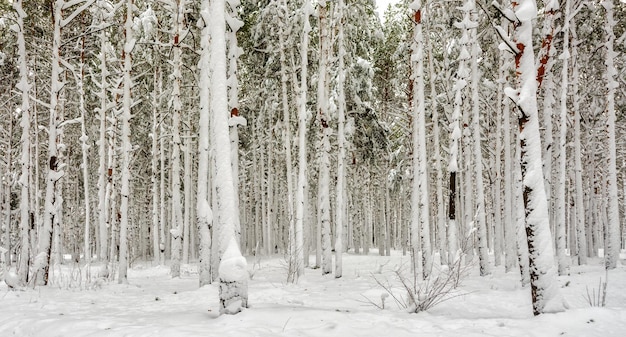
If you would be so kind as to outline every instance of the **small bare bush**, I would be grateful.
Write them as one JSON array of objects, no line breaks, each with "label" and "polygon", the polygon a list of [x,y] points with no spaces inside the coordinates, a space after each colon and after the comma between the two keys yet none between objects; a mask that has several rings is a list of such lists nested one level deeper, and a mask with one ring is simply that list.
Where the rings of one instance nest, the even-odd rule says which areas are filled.
[{"label": "small bare bush", "polygon": [[592,287],[591,292],[588,286],[586,288],[586,294],[583,296],[591,307],[605,307],[606,303],[607,286],[608,280],[608,271],[605,283],[600,277],[599,283],[597,289]]}]

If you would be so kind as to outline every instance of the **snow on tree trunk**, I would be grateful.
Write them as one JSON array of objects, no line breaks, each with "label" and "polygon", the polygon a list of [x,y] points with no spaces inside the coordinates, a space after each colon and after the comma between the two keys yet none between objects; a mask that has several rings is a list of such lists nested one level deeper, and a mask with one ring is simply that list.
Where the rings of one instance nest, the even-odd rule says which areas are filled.
[{"label": "snow on tree trunk", "polygon": [[[106,138],[107,130],[107,118],[106,114],[110,107],[108,101],[109,90],[108,79],[109,71],[107,65],[107,50],[109,47],[108,35],[106,29],[101,29],[99,36],[100,50],[98,55],[100,75],[99,91],[98,96],[100,100],[100,106],[96,109],[100,123],[99,129],[98,152],[99,161],[98,168],[98,221],[99,241],[97,254],[99,259],[106,261],[108,252],[108,201],[109,193],[107,193],[107,142]],[[98,26],[102,26],[106,24],[108,18],[111,14],[106,1],[97,1]]]},{"label": "snow on tree trunk", "polygon": [[181,183],[180,179],[181,171],[181,151],[180,122],[182,106],[181,94],[182,70],[182,41],[185,37],[187,33],[184,20],[186,0],[179,0],[175,3],[171,3],[173,15],[172,30],[172,47],[173,51],[172,66],[172,73],[170,77],[172,81],[171,103],[172,109],[172,142],[171,165],[171,205],[172,213],[170,234],[172,234],[170,275],[174,278],[180,276],[180,264],[182,248],[183,222],[183,218],[181,196]]},{"label": "snow on tree trunk", "polygon": [[544,89],[543,106],[543,140],[542,157],[544,180],[544,185],[546,190],[546,194],[549,204],[549,213],[552,220],[553,207],[550,207],[552,203],[552,172],[553,135],[553,115],[555,104],[554,94],[555,90],[554,86],[553,75],[551,70],[553,63],[551,60],[555,48],[551,48],[554,34],[554,21],[559,7],[558,0],[544,1],[544,15],[542,33],[542,40],[541,47],[538,53],[536,69],[537,73],[536,79],[538,84],[537,94],[539,95],[542,84]]},{"label": "snow on tree trunk", "polygon": [[[502,125],[504,158],[504,201],[503,213],[504,230],[505,252],[505,271],[509,272],[513,271],[517,264],[518,253],[517,234],[517,216],[514,212],[514,208],[517,192],[514,180],[514,176],[515,172],[512,167],[513,154],[511,146],[511,125],[510,120],[511,114],[510,99],[505,98],[501,95],[502,100],[497,102],[503,117]],[[500,54],[498,92],[506,93],[504,87],[510,80],[508,75],[512,62],[511,52],[502,48]],[[510,27],[510,22],[503,16],[500,27],[504,33],[505,31],[504,27]]]},{"label": "snow on tree trunk", "polygon": [[53,28],[51,76],[51,83],[49,111],[48,142],[48,165],[46,179],[46,184],[43,227],[39,234],[39,252],[35,260],[35,267],[37,275],[37,285],[48,285],[48,276],[52,246],[53,226],[59,213],[58,207],[62,201],[58,199],[58,183],[64,174],[62,162],[60,163],[59,153],[58,149],[60,140],[60,133],[58,127],[61,121],[59,115],[58,109],[59,103],[59,95],[64,85],[59,78],[61,70],[60,60],[60,56],[62,9],[64,1],[58,0],[53,3]]},{"label": "snow on tree trunk", "polygon": [[[502,154],[503,150],[502,137],[504,130],[502,126],[503,114],[503,88],[505,79],[503,77],[502,70],[503,59],[500,51],[498,58],[499,65],[496,83],[498,83],[496,95],[496,104],[497,110],[495,118],[496,123],[495,132],[495,140],[494,169],[495,175],[492,193],[494,220],[494,266],[500,266],[502,262],[502,256],[505,245],[504,236],[505,227],[508,223],[503,223],[502,190]],[[495,40],[496,44],[500,41]]]},{"label": "snow on tree trunk", "polygon": [[605,45],[607,50],[605,59],[606,71],[607,92],[606,97],[606,122],[608,157],[608,166],[607,189],[608,202],[607,212],[608,217],[605,232],[605,265],[606,269],[615,269],[618,261],[621,247],[619,205],[617,179],[616,156],[616,135],[615,126],[616,122],[615,101],[615,93],[620,84],[614,78],[619,74],[614,64],[614,59],[617,55],[614,48],[615,35],[613,29],[617,23],[613,16],[614,5],[612,0],[604,0],[600,3],[605,9],[605,32],[607,36],[607,40]]},{"label": "snow on tree trunk", "polygon": [[569,275],[569,262],[566,253],[566,196],[567,153],[566,149],[567,137],[567,101],[569,85],[569,79],[568,75],[569,67],[569,28],[568,19],[570,15],[570,0],[566,0],[564,13],[565,17],[563,28],[563,52],[560,58],[563,60],[562,66],[560,108],[558,123],[559,135],[555,150],[557,158],[557,177],[555,191],[555,207],[554,214],[556,234],[556,238],[555,243],[559,275]]},{"label": "snow on tree trunk", "polygon": [[574,18],[570,20],[570,31],[573,37],[572,46],[572,58],[573,62],[572,77],[573,81],[572,86],[573,99],[572,106],[574,126],[574,151],[573,155],[574,159],[575,185],[575,204],[576,224],[575,222],[577,245],[577,263],[580,265],[587,263],[587,245],[585,219],[585,213],[583,181],[582,155],[581,142],[581,125],[582,117],[580,111],[580,103],[578,85],[579,72],[578,67],[577,47],[576,30]]},{"label": "snow on tree trunk", "polygon": [[344,86],[346,77],[345,70],[344,57],[346,53],[344,43],[345,4],[343,0],[339,0],[337,9],[339,18],[337,38],[338,50],[337,88],[338,100],[338,129],[337,140],[338,144],[337,173],[336,197],[335,250],[335,278],[342,278],[342,273],[343,235],[343,231],[345,224],[345,214],[346,210],[344,197],[346,192],[345,185],[346,176],[345,161],[345,90]]},{"label": "snow on tree trunk", "polygon": [[[159,206],[160,208],[159,191],[159,169],[158,165],[159,159],[159,123],[160,116],[159,113],[160,101],[158,97],[158,85],[160,77],[160,67],[155,67],[153,77],[152,108],[152,124],[151,165],[151,175],[152,197],[152,224],[153,246],[153,258],[155,263],[158,264],[160,256],[160,235],[159,230],[160,218]],[[158,55],[158,50],[153,50],[154,56]]]},{"label": "snow on tree trunk", "polygon": [[[190,225],[191,219],[191,207],[192,199],[191,195],[192,191],[192,156],[191,152],[192,148],[192,141],[191,130],[186,129],[186,136],[184,140],[184,208],[183,231],[182,264],[189,264],[190,246],[191,240],[191,229]],[[187,125],[191,127],[191,118],[190,115],[187,121]]]},{"label": "snow on tree trunk", "polygon": [[322,274],[327,274],[332,272],[332,255],[330,221],[331,220],[330,209],[330,135],[332,131],[330,127],[330,120],[328,102],[329,97],[327,89],[329,55],[330,51],[330,38],[328,13],[329,13],[330,2],[325,0],[318,3],[318,12],[320,31],[319,37],[320,51],[317,94],[318,116],[320,130],[319,167],[319,183],[318,196],[320,220],[321,240],[322,264],[321,266]]},{"label": "snow on tree trunk", "polygon": [[548,202],[545,192],[541,156],[541,141],[539,135],[538,113],[536,92],[537,88],[537,82],[534,76],[534,55],[532,47],[532,21],[537,15],[536,4],[534,0],[522,0],[518,3],[513,1],[513,9],[517,18],[515,23],[514,42],[517,49],[515,58],[516,72],[519,84],[517,90],[507,88],[508,96],[516,102],[519,112],[519,118],[521,161],[521,169],[523,185],[523,195],[525,214],[525,224],[529,254],[529,260],[533,313],[537,315],[548,312],[562,311],[564,307],[556,279],[556,276],[548,211]]},{"label": "snow on tree trunk", "polygon": [[[237,75],[237,63],[239,56],[243,54],[243,50],[238,45],[236,33],[244,23],[237,18],[237,8],[239,4],[239,0],[226,1],[230,5],[227,14],[227,22],[230,29],[227,31],[228,55],[229,66],[228,67],[228,88],[230,115],[229,123],[230,131],[231,155],[231,162],[233,173],[235,199],[235,208],[239,211],[239,140],[238,127],[247,125],[246,119],[239,115],[239,85]],[[234,226],[237,242],[241,243],[241,232],[240,217],[236,215]]]},{"label": "snow on tree trunk", "polygon": [[[216,167],[215,178],[217,209],[217,225],[214,231],[221,260],[219,268],[220,286],[220,313],[234,314],[247,306],[247,281],[246,262],[239,250],[234,226],[239,213],[236,207],[234,185],[232,173],[228,118],[228,109],[226,67],[226,31],[225,0],[214,0],[211,4],[211,57],[210,61],[211,77],[211,108],[213,116],[213,121],[210,126],[215,145],[215,161]],[[234,2],[230,2],[231,7],[235,10]]]},{"label": "snow on tree trunk", "polygon": [[247,283],[248,277],[247,266],[247,262],[239,250],[238,245],[233,236],[230,240],[224,253],[219,267],[220,287],[219,285],[220,299],[220,314],[235,314],[240,312],[243,308],[247,308],[247,290],[248,286]]},{"label": "snow on tree trunk", "polygon": [[428,188],[428,175],[427,168],[425,119],[424,74],[423,56],[424,50],[424,39],[422,31],[422,2],[418,0],[411,3],[410,7],[413,12],[413,32],[411,48],[411,78],[413,91],[411,104],[412,108],[413,127],[412,131],[413,159],[412,163],[413,171],[411,201],[411,230],[413,258],[417,262],[417,251],[421,245],[421,263],[423,280],[429,277],[432,267],[430,235]]},{"label": "snow on tree trunk", "polygon": [[[295,228],[293,190],[293,168],[292,163],[291,126],[289,110],[288,89],[287,87],[288,83],[287,66],[285,52],[286,45],[284,41],[286,32],[284,28],[287,23],[281,21],[281,30],[279,33],[279,43],[281,86],[281,98],[283,117],[283,135],[285,152],[286,172],[287,194],[287,215],[289,223],[289,228],[288,239],[289,243],[288,260],[288,282],[296,283],[298,277],[297,268],[298,263],[297,258],[295,235]],[[288,10],[287,6],[284,0],[280,4],[284,10]]]},{"label": "snow on tree trunk", "polygon": [[304,275],[304,248],[303,237],[305,210],[305,204],[307,201],[307,194],[304,193],[307,189],[307,157],[306,153],[307,103],[308,77],[308,57],[309,35],[311,28],[309,17],[313,14],[314,10],[310,0],[305,0],[303,6],[303,29],[302,40],[300,44],[301,67],[300,86],[300,96],[298,106],[298,178],[296,194],[296,211],[295,234],[295,250],[297,258],[297,272],[298,276]]},{"label": "snow on tree trunk", "polygon": [[477,215],[475,221],[475,228],[477,228],[478,250],[480,270],[480,275],[483,276],[491,274],[491,268],[489,262],[489,252],[485,211],[485,199],[484,192],[482,154],[480,124],[480,111],[479,88],[480,75],[478,71],[478,56],[480,49],[477,38],[477,23],[476,5],[474,0],[468,0],[464,7],[467,12],[464,22],[465,28],[470,30],[471,60],[470,60],[472,76],[470,86],[472,98],[472,119],[474,154],[474,173],[476,196]]},{"label": "snow on tree trunk", "polygon": [[123,103],[121,115],[121,152],[122,156],[121,169],[121,186],[120,195],[121,199],[120,210],[119,262],[118,283],[127,283],[128,253],[128,247],[127,234],[129,222],[129,213],[130,181],[131,177],[130,170],[130,159],[132,148],[130,140],[131,98],[131,89],[133,85],[131,74],[132,68],[132,61],[131,54],[136,43],[133,30],[133,13],[134,7],[133,0],[126,0],[126,16],[124,28],[125,32],[125,41],[122,54],[123,62]]},{"label": "snow on tree trunk", "polygon": [[213,217],[209,201],[208,189],[209,183],[209,125],[211,109],[210,108],[210,64],[210,0],[203,0],[201,4],[200,17],[202,30],[201,33],[201,47],[200,58],[198,66],[199,70],[200,111],[199,118],[198,162],[197,195],[197,222],[199,242],[199,283],[200,287],[212,283],[211,268],[211,236],[210,229]]},{"label": "snow on tree trunk", "polygon": [[[456,82],[452,88],[454,92],[453,111],[449,128],[450,130],[450,150],[448,166],[449,178],[448,229],[449,253],[449,259],[450,263],[454,263],[460,257],[458,239],[458,224],[456,220],[457,210],[457,174],[459,170],[459,142],[462,136],[462,132],[460,126],[461,114],[463,106],[463,102],[464,90],[467,85],[467,79],[470,70],[467,66],[467,62],[471,57],[467,47],[469,40],[469,33],[466,26],[463,22],[459,22],[454,25],[463,30],[461,39],[460,52],[458,59],[458,65]],[[465,13],[464,22],[469,20],[469,13]]]},{"label": "snow on tree trunk", "polygon": [[[24,20],[27,16],[22,6],[23,0],[17,0],[13,2],[13,8],[17,13],[15,30],[17,34],[19,74],[19,81],[16,87],[21,93],[21,104],[20,111],[22,115],[20,125],[22,127],[21,144],[21,174],[19,182],[21,191],[20,200],[20,257],[18,267],[18,279],[21,284],[26,284],[28,279],[30,252],[30,232],[32,205],[30,204],[31,174],[31,144],[30,140],[31,130],[31,115],[29,94],[31,86],[28,80],[29,67],[28,67],[24,26]],[[10,234],[9,225],[6,229]],[[6,213],[11,213],[8,209]]]},{"label": "snow on tree trunk", "polygon": [[[431,106],[433,126],[433,143],[434,153],[433,158],[435,162],[436,178],[436,196],[437,204],[436,227],[438,232],[440,256],[442,266],[448,264],[448,247],[446,231],[446,215],[444,209],[445,205],[443,193],[443,179],[442,160],[440,142],[440,132],[438,108],[437,103],[436,76],[429,76],[430,80],[430,88]],[[432,45],[425,48],[428,50],[429,56],[428,61],[430,74],[435,74],[432,50]],[[426,38],[425,42],[428,43],[430,40]],[[386,193],[389,194],[388,188]]]},{"label": "snow on tree trunk", "polygon": [[89,139],[87,135],[86,114],[84,80],[85,82],[85,36],[81,36],[80,48],[79,65],[77,73],[74,73],[74,77],[76,78],[78,95],[79,95],[79,106],[81,125],[81,135],[80,139],[81,145],[82,161],[81,165],[83,178],[84,208],[84,260],[87,264],[91,262],[90,235],[91,208],[89,182],[89,164],[88,166],[89,150],[90,146],[88,144]]}]

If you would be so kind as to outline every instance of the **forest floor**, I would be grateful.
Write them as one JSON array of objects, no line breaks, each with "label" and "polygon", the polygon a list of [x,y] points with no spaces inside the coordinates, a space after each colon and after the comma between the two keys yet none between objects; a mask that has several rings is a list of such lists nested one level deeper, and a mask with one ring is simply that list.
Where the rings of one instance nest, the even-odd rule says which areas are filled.
[{"label": "forest floor", "polygon": [[[218,284],[198,288],[198,279],[193,265],[183,266],[183,277],[174,279],[169,276],[169,268],[136,262],[129,272],[129,284],[120,285],[91,276],[91,282],[84,281],[85,267],[69,266],[55,267],[54,285],[13,291],[0,281],[0,336],[46,336],[147,336],[378,336],[549,336],[626,337],[626,261],[622,260],[617,269],[609,272],[605,307],[591,307],[586,298],[588,293],[597,295],[600,281],[605,282],[606,278],[601,259],[590,259],[588,266],[572,266],[570,276],[559,277],[561,292],[570,308],[564,312],[534,317],[532,313],[530,289],[521,287],[518,272],[504,273],[503,267],[495,267],[492,276],[478,277],[478,267],[474,265],[462,279],[460,287],[449,295],[454,297],[428,310],[417,314],[406,312],[378,283],[389,284],[400,302],[405,297],[394,270],[408,264],[409,258],[393,251],[391,257],[344,254],[344,277],[336,280],[333,275],[322,276],[320,270],[308,269],[296,285],[287,284],[283,257],[249,259],[249,268],[254,271],[249,284],[249,308],[236,315],[218,315]],[[384,310],[380,308],[382,297],[386,297]]]}]

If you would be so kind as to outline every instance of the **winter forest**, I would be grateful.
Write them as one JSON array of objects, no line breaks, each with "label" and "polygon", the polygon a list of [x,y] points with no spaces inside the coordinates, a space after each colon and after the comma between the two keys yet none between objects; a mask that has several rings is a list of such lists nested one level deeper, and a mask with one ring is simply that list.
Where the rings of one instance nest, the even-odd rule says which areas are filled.
[{"label": "winter forest", "polygon": [[0,0],[0,282],[0,335],[45,336],[54,330],[60,336],[189,336],[230,334],[256,336],[414,335],[418,332],[441,336],[623,336],[626,332],[626,267],[624,262],[626,207],[626,1],[622,0],[493,0],[401,0],[388,2],[369,0]]}]

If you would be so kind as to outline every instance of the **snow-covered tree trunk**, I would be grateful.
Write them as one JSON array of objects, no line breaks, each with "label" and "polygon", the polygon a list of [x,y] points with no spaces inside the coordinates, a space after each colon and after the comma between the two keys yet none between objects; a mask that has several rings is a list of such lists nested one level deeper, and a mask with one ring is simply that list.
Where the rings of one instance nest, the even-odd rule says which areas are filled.
[{"label": "snow-covered tree trunk", "polygon": [[569,262],[566,253],[566,203],[567,197],[566,193],[567,155],[566,145],[567,139],[567,101],[569,85],[569,30],[570,0],[566,0],[564,14],[565,18],[563,26],[563,54],[559,57],[563,60],[562,65],[560,107],[558,123],[559,137],[554,150],[557,157],[555,196],[555,208],[554,213],[556,236],[555,244],[559,275],[569,275]]},{"label": "snow-covered tree trunk", "polygon": [[328,103],[329,97],[327,89],[328,71],[328,67],[330,55],[330,42],[329,16],[330,2],[325,0],[318,3],[318,12],[320,32],[319,37],[320,49],[318,83],[317,91],[318,117],[320,130],[319,179],[318,198],[320,219],[322,263],[321,268],[324,275],[332,272],[332,255],[330,222],[331,218],[330,209],[330,135],[332,131],[330,127],[330,119]]},{"label": "snow-covered tree trunk", "polygon": [[[159,225],[161,220],[164,220],[159,217],[160,213],[159,209],[161,205],[159,197],[159,139],[160,134],[159,130],[160,118],[160,100],[158,92],[158,82],[159,84],[161,74],[160,67],[156,66],[154,70],[153,79],[152,106],[152,124],[151,155],[151,176],[152,198],[152,220],[153,256],[154,262],[158,264],[160,259],[160,241]],[[157,50],[152,50],[155,57],[159,54]]]},{"label": "snow-covered tree trunk", "polygon": [[477,215],[475,221],[475,227],[477,231],[479,263],[481,276],[492,274],[489,262],[489,252],[486,220],[485,211],[485,202],[483,176],[483,171],[480,122],[480,111],[479,88],[480,75],[478,71],[478,60],[480,49],[477,38],[477,33],[478,21],[477,23],[476,5],[474,0],[468,0],[464,7],[467,11],[468,15],[464,21],[466,29],[470,29],[471,60],[470,60],[472,76],[470,86],[472,98],[472,120],[474,164],[474,175],[476,198]]},{"label": "snow-covered tree trunk", "polygon": [[62,201],[57,199],[59,190],[58,184],[64,173],[62,164],[59,159],[59,153],[58,149],[60,138],[58,127],[61,121],[59,115],[58,109],[59,103],[59,96],[64,84],[60,79],[61,67],[60,62],[60,52],[59,50],[61,42],[62,12],[64,1],[58,0],[52,4],[53,8],[53,35],[52,46],[51,83],[49,111],[48,142],[48,167],[46,177],[46,183],[43,226],[39,234],[39,252],[35,261],[35,265],[37,276],[37,285],[48,285],[48,276],[52,246],[53,226],[59,213],[58,207]]},{"label": "snow-covered tree trunk", "polygon": [[128,244],[127,235],[129,223],[129,216],[130,180],[131,179],[130,168],[130,159],[132,148],[130,140],[130,126],[132,97],[131,96],[131,89],[133,85],[131,74],[132,68],[132,61],[131,54],[136,43],[133,30],[133,24],[134,0],[126,0],[126,15],[124,27],[125,33],[125,41],[122,54],[123,64],[123,103],[121,115],[121,150],[122,160],[121,164],[120,217],[119,264],[118,279],[118,283],[127,283],[128,253]]},{"label": "snow-covered tree trunk", "polygon": [[[428,50],[428,55],[430,87],[430,95],[433,126],[432,128],[434,153],[433,158],[435,163],[436,177],[436,197],[437,202],[436,227],[438,232],[440,257],[442,265],[448,265],[448,247],[446,229],[446,222],[445,205],[443,193],[443,178],[442,159],[440,141],[440,125],[437,99],[436,80],[437,76],[435,74],[432,49],[432,45],[426,47]],[[429,43],[430,41],[427,37],[424,42]],[[390,192],[387,189],[387,194]]]},{"label": "snow-covered tree trunk", "polygon": [[564,309],[556,277],[548,211],[548,201],[545,193],[541,155],[541,141],[539,135],[539,125],[536,93],[537,89],[537,82],[535,78],[532,33],[533,26],[532,21],[537,15],[536,4],[534,0],[522,0],[518,2],[513,2],[513,9],[517,19],[514,24],[515,28],[513,39],[516,50],[515,62],[518,81],[518,86],[516,90],[508,88],[508,96],[516,102],[519,112],[519,120],[521,160],[521,169],[523,185],[523,195],[525,214],[525,224],[528,246],[533,313],[537,315],[548,312],[562,311]]},{"label": "snow-covered tree trunk", "polygon": [[[499,107],[501,107],[502,123],[504,167],[503,175],[504,189],[503,212],[505,251],[505,268],[506,272],[511,272],[516,266],[516,261],[518,254],[517,243],[516,216],[514,213],[514,173],[512,164],[513,156],[511,145],[511,124],[510,120],[511,114],[510,99],[500,96],[503,100],[497,102]],[[500,54],[498,92],[504,93],[504,85],[510,81],[508,75],[512,59],[510,52],[506,50],[501,50]],[[502,18],[501,27],[511,26],[506,18]]]},{"label": "snow-covered tree trunk", "polygon": [[80,49],[79,62],[77,71],[73,71],[77,86],[77,93],[79,96],[79,101],[78,108],[80,112],[81,138],[80,136],[82,160],[81,164],[83,180],[84,208],[84,258],[84,262],[91,263],[92,253],[90,246],[91,215],[89,167],[89,151],[90,145],[88,144],[89,138],[87,134],[85,96],[85,60],[87,51],[85,48],[85,36],[80,37]]},{"label": "snow-covered tree trunk", "polygon": [[468,49],[469,37],[469,31],[464,22],[469,22],[469,12],[465,11],[463,22],[459,22],[454,25],[462,30],[462,34],[456,79],[453,89],[454,93],[453,110],[449,127],[450,133],[450,150],[448,166],[449,178],[448,224],[449,262],[454,263],[460,256],[459,252],[458,233],[458,224],[456,220],[457,212],[457,174],[459,170],[459,145],[462,135],[460,123],[462,114],[464,91],[467,85],[467,79],[470,70],[467,65],[467,63],[471,56]]},{"label": "snow-covered tree trunk", "polygon": [[346,145],[345,134],[345,77],[346,79],[344,57],[346,53],[344,42],[345,6],[344,0],[339,0],[337,11],[339,20],[337,29],[338,31],[337,36],[338,52],[337,87],[338,103],[337,101],[338,122],[337,147],[338,145],[337,172],[336,199],[335,248],[335,278],[341,278],[343,273],[342,265],[343,243],[343,231],[345,224],[345,214],[346,210],[344,197],[346,193],[345,183],[346,179],[345,158]]},{"label": "snow-covered tree trunk", "polygon": [[600,3],[606,11],[605,15],[606,51],[606,60],[605,58],[607,90],[606,99],[606,126],[607,138],[608,160],[607,194],[608,198],[607,203],[607,209],[608,217],[605,232],[605,265],[606,269],[615,269],[619,258],[621,243],[618,190],[617,181],[616,152],[616,122],[615,101],[616,89],[620,86],[615,77],[619,74],[613,61],[617,54],[614,50],[615,35],[613,30],[617,23],[613,16],[614,8],[614,4],[612,0],[604,0]]},{"label": "snow-covered tree trunk", "polygon": [[[288,88],[288,79],[286,57],[285,52],[286,46],[284,41],[286,32],[285,28],[287,21],[281,21],[281,29],[279,33],[280,74],[281,76],[281,94],[283,130],[283,139],[285,151],[286,173],[287,195],[287,215],[289,224],[288,273],[288,282],[296,282],[298,277],[297,268],[298,262],[297,257],[295,237],[295,228],[293,188],[293,175],[292,156],[291,133],[291,126],[289,109]],[[288,10],[286,2],[283,0],[280,5],[284,11]]]},{"label": "snow-covered tree trunk", "polygon": [[576,233],[577,245],[576,249],[578,258],[577,261],[578,265],[587,264],[587,239],[585,221],[585,213],[583,181],[582,155],[581,140],[581,124],[582,118],[580,110],[579,85],[579,66],[578,49],[577,44],[575,20],[572,17],[570,21],[570,31],[573,38],[571,50],[571,54],[573,62],[572,77],[572,105],[574,128],[574,134],[573,138],[574,146],[574,151],[573,155],[574,161],[575,195]]},{"label": "snow-covered tree trunk", "polygon": [[[508,201],[502,199],[502,183],[503,179],[502,174],[502,154],[503,150],[502,137],[504,130],[502,126],[503,102],[503,90],[504,84],[502,51],[499,51],[498,60],[499,63],[496,83],[498,83],[496,94],[496,114],[495,119],[496,123],[495,130],[495,142],[494,167],[495,176],[492,193],[493,197],[494,229],[494,266],[500,266],[502,262],[502,255],[505,247],[504,236],[505,228],[508,224],[503,222],[503,209],[502,204]],[[500,40],[495,40],[497,46]]]},{"label": "snow-covered tree trunk", "polygon": [[[191,130],[188,128],[185,136],[183,149],[184,157],[184,167],[183,169],[184,173],[183,177],[184,191],[184,207],[183,230],[182,264],[189,264],[190,247],[194,247],[190,245],[192,236],[190,224],[191,220],[192,188],[192,156],[191,152],[192,148],[192,141]],[[187,125],[191,126],[190,115],[187,121]]]},{"label": "snow-covered tree trunk", "polygon": [[[221,257],[219,269],[220,287],[220,313],[233,314],[238,312],[247,307],[247,278],[248,278],[246,261],[241,255],[239,244],[236,240],[235,226],[239,213],[236,207],[234,185],[231,162],[231,148],[229,133],[228,117],[226,41],[226,31],[225,0],[212,0],[210,13],[211,39],[210,67],[211,71],[211,107],[213,118],[211,125],[211,131],[215,144],[215,159],[216,167],[215,178],[217,207],[217,225],[214,231],[218,240],[218,252]],[[235,2],[230,2],[231,8],[236,9]]]},{"label": "snow-covered tree trunk", "polygon": [[301,67],[300,86],[300,95],[298,105],[298,177],[296,195],[296,212],[295,235],[295,250],[297,258],[297,272],[298,276],[304,275],[304,250],[303,233],[304,227],[305,207],[308,198],[306,192],[308,183],[307,178],[306,132],[307,128],[307,101],[308,79],[308,57],[309,35],[311,28],[309,17],[313,14],[314,10],[310,0],[305,0],[302,8],[303,16],[303,29],[302,40],[300,44]]},{"label": "snow-covered tree trunk", "polygon": [[[411,48],[411,78],[413,91],[412,96],[412,134],[413,158],[412,163],[413,171],[411,201],[411,230],[413,258],[417,262],[417,251],[421,248],[422,278],[427,279],[432,268],[429,214],[427,160],[426,151],[425,111],[424,78],[424,39],[422,29],[422,5],[420,0],[416,0],[411,3],[410,7],[413,12],[413,28]],[[420,240],[418,244],[416,238]]]},{"label": "snow-covered tree trunk", "polygon": [[209,125],[211,109],[210,104],[210,19],[211,15],[210,10],[210,0],[202,0],[200,14],[201,26],[201,45],[200,58],[198,66],[199,70],[200,111],[199,120],[198,161],[197,196],[196,200],[197,204],[197,222],[199,242],[199,285],[202,286],[212,283],[211,268],[211,237],[210,228],[212,223],[213,217],[209,200],[208,190],[209,170]]},{"label": "snow-covered tree trunk", "polygon": [[173,52],[171,77],[172,81],[171,103],[172,109],[172,126],[171,177],[170,176],[171,192],[171,205],[172,213],[170,234],[172,235],[170,273],[172,277],[180,277],[180,263],[182,248],[183,224],[183,214],[181,196],[181,143],[180,128],[182,105],[181,95],[182,75],[182,41],[187,34],[187,30],[185,26],[185,10],[186,0],[177,0],[176,3],[171,2],[172,18],[172,46]]},{"label": "snow-covered tree trunk", "polygon": [[[29,70],[27,58],[26,43],[24,20],[27,16],[22,6],[23,0],[17,0],[13,2],[13,9],[17,12],[15,30],[17,34],[19,72],[19,81],[16,87],[21,93],[21,104],[20,111],[22,115],[20,125],[22,127],[21,144],[21,155],[20,162],[21,166],[20,185],[21,194],[20,195],[20,257],[18,267],[18,279],[21,284],[26,284],[28,280],[29,265],[30,257],[30,231],[32,207],[30,203],[31,175],[31,118],[30,99],[29,97],[31,85],[28,78]],[[10,233],[8,222],[5,229]],[[6,211],[10,214],[10,209]]]},{"label": "snow-covered tree trunk", "polygon": [[[233,176],[235,197],[235,208],[239,210],[239,140],[238,126],[247,126],[247,120],[239,114],[239,86],[237,74],[238,68],[237,64],[239,56],[243,54],[243,50],[239,47],[236,34],[238,30],[245,24],[237,18],[237,8],[240,2],[239,0],[228,0],[229,7],[227,11],[227,22],[230,30],[227,30],[228,56],[228,91],[230,114],[231,118],[229,119],[231,152],[231,163],[233,172]],[[238,215],[235,219],[234,228],[237,241],[241,244],[241,229],[240,218]]]},{"label": "snow-covered tree trunk", "polygon": [[[107,63],[107,57],[109,45],[107,30],[100,26],[99,38],[100,48],[98,56],[99,62],[100,79],[98,97],[100,100],[100,105],[96,110],[100,124],[99,127],[98,152],[99,163],[98,166],[98,230],[99,234],[98,251],[98,259],[106,261],[108,254],[108,203],[109,193],[107,193],[107,142],[106,138],[107,130],[107,112],[110,107],[108,100],[109,90],[108,78],[109,74]],[[98,25],[102,26],[106,25],[108,18],[111,14],[109,10],[107,1],[101,0],[97,2]]]},{"label": "snow-covered tree trunk", "polygon": [[555,106],[554,92],[555,92],[553,76],[551,69],[553,64],[551,59],[553,55],[554,51],[552,44],[554,32],[554,23],[557,12],[559,8],[558,0],[546,0],[544,3],[544,15],[542,31],[542,40],[541,47],[538,53],[536,68],[537,70],[537,75],[536,79],[538,84],[537,94],[539,94],[542,84],[544,89],[542,112],[543,122],[542,126],[544,139],[543,137],[542,159],[546,193],[549,204],[548,210],[552,220],[553,207],[549,207],[552,203],[552,159],[554,137],[553,136],[553,114]]}]

